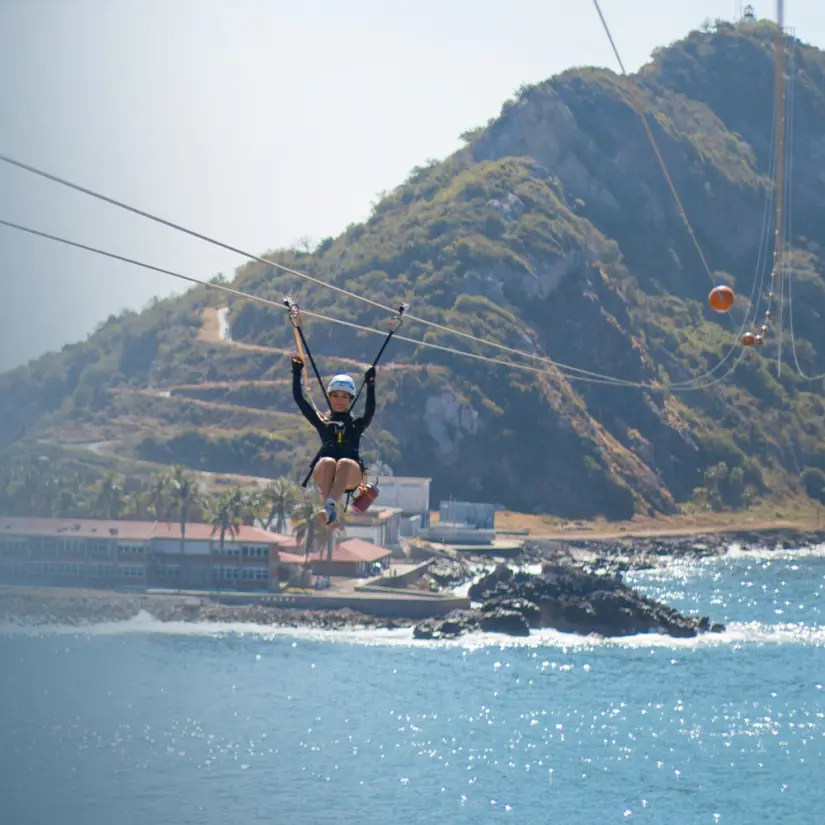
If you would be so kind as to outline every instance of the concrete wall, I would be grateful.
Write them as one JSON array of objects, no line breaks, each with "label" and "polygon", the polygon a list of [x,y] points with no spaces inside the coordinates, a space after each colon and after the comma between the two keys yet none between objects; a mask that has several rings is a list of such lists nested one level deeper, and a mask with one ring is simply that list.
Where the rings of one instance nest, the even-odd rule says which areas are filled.
[{"label": "concrete wall", "polygon": [[347,538],[359,538],[377,545],[381,546],[382,530],[380,524],[356,524],[348,521],[345,528]]},{"label": "concrete wall", "polygon": [[325,576],[329,574],[330,576],[354,578],[361,575],[360,570],[366,571],[370,565],[365,563],[334,561],[329,562],[325,559],[311,562],[313,574],[317,576]]},{"label": "concrete wall", "polygon": [[[153,539],[150,548],[150,552],[165,554],[180,554],[180,537],[174,538]],[[210,552],[210,542],[207,541],[184,539],[184,554],[191,556],[208,556]]]},{"label": "concrete wall", "polygon": [[470,528],[453,527],[448,525],[437,524],[421,531],[421,537],[429,541],[461,544],[490,545],[495,539],[495,532],[491,530],[477,530]]},{"label": "concrete wall", "polygon": [[402,515],[401,510],[391,513],[387,519],[383,521],[382,525],[384,529],[379,545],[386,547],[396,546],[399,540]]},{"label": "concrete wall", "polygon": [[[405,587],[422,577],[433,560],[428,560],[400,575],[391,575],[389,572],[379,578],[373,579],[368,586],[376,586],[388,588],[400,588]],[[361,590],[363,586],[357,586],[356,589]]]},{"label": "concrete wall", "polygon": [[453,610],[470,608],[470,598],[445,598],[441,599],[429,597],[404,599],[388,597],[351,597],[300,595],[278,595],[254,597],[254,602],[242,595],[221,594],[214,597],[217,601],[228,604],[245,604],[250,603],[261,604],[279,608],[291,608],[318,611],[348,609],[369,615],[384,617],[419,619],[445,615]]},{"label": "concrete wall", "polygon": [[[366,516],[350,515],[346,522],[346,538],[360,538],[382,547],[391,548],[398,544],[401,521],[401,511],[382,512],[380,508],[376,508],[376,513],[368,512]],[[380,511],[382,516],[377,516]]]},{"label": "concrete wall", "polygon": [[419,535],[422,525],[422,516],[420,515],[402,517],[400,524],[400,537],[413,538]]}]

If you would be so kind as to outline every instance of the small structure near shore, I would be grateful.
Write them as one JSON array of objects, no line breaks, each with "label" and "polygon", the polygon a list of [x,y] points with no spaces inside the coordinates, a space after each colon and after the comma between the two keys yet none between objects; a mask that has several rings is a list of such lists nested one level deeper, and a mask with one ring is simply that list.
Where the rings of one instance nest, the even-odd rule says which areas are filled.
[{"label": "small structure near shore", "polygon": [[495,517],[496,507],[491,503],[456,501],[452,500],[440,502],[439,511],[439,523],[443,524],[462,525],[475,530],[486,531],[495,531]]},{"label": "small structure near shore", "polygon": [[469,545],[491,545],[495,540],[495,507],[491,504],[450,500],[441,502],[439,509],[439,522],[420,532],[422,539],[434,542]]},{"label": "small structure near shore", "polygon": [[387,569],[393,551],[354,537],[334,546],[332,550],[331,559],[327,560],[327,551],[314,552],[309,556],[313,571],[317,575],[325,576],[328,572],[331,576],[351,577],[364,577],[371,573],[377,564],[382,569]]}]

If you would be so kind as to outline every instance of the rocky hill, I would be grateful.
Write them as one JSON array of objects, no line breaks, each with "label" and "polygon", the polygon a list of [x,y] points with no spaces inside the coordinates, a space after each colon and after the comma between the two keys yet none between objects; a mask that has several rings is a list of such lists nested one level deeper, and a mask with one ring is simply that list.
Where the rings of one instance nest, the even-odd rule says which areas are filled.
[{"label": "rocky hill", "polygon": [[[788,331],[788,300],[783,301],[782,370],[777,374],[778,311],[766,347],[741,353],[737,337],[751,298],[764,300],[773,249],[773,26],[721,23],[656,52],[633,80],[643,110],[712,275],[710,280],[670,192],[625,80],[607,70],[576,69],[520,91],[489,124],[464,134],[465,147],[445,160],[420,167],[376,205],[370,219],[306,252],[288,250],[266,253],[274,261],[391,306],[408,300],[412,314],[501,344],[649,388],[591,382],[551,365],[540,375],[395,341],[377,381],[380,404],[366,455],[400,474],[432,476],[434,495],[498,502],[511,509],[579,517],[675,511],[681,505],[741,508],[756,496],[802,488],[818,498],[825,487],[823,383],[800,377],[825,372],[823,249],[825,244],[825,53],[793,39],[788,42],[789,215],[793,250],[794,348]],[[129,473],[173,463],[216,473],[301,477],[316,446],[314,435],[295,413],[288,380],[293,337],[285,312],[198,286],[182,297],[111,319],[86,340],[0,377],[0,415],[5,462],[47,455],[62,465],[101,467],[116,463]],[[290,294],[302,307],[364,325],[384,326],[382,310],[253,261],[236,272],[232,287],[276,302]],[[323,373],[364,370],[381,339],[307,318],[304,326]],[[478,354],[531,363],[440,330],[407,322],[404,335]],[[739,298],[730,317],[711,312],[706,301],[712,283],[730,283]],[[701,389],[668,389],[715,368],[734,349]],[[226,318],[232,341],[220,333]]]}]

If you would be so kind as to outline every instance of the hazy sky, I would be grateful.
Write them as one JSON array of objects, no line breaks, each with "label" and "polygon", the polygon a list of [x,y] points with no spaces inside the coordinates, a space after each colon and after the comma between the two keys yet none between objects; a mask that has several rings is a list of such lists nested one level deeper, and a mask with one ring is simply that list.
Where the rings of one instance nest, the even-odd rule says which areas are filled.
[{"label": "hazy sky", "polygon": [[[391,189],[428,158],[443,157],[459,146],[458,134],[495,116],[520,83],[539,81],[573,65],[617,66],[591,0],[125,0],[0,0],[0,151],[255,253],[341,232],[350,222],[362,220],[380,191]],[[87,335],[98,322],[125,307],[140,308],[152,297],[182,290],[182,282],[0,228],[0,305],[3,311],[0,370]],[[232,271],[244,259],[0,163],[0,216],[201,278]],[[652,49],[680,38],[707,18],[734,18],[737,0],[602,0],[602,7],[628,71],[647,61]],[[785,20],[802,40],[825,47],[825,4],[820,0],[788,0]],[[757,15],[773,17],[775,4],[756,3]]]}]

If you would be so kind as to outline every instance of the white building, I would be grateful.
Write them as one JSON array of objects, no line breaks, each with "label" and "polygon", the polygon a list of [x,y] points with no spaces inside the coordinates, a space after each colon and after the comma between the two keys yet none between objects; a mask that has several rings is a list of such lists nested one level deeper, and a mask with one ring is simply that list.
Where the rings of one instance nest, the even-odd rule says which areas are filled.
[{"label": "white building", "polygon": [[381,509],[388,508],[398,508],[406,522],[411,517],[420,516],[421,522],[420,527],[429,527],[430,495],[431,478],[389,476],[378,476],[379,496],[374,506]]},{"label": "white building", "polygon": [[375,504],[368,510],[366,514],[362,516],[356,515],[352,510],[348,511],[345,523],[345,530],[347,538],[358,538],[379,546],[393,549],[398,547],[401,530],[402,510],[392,507],[379,507]]}]

